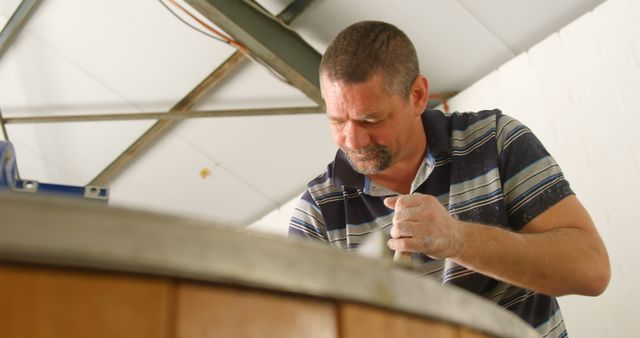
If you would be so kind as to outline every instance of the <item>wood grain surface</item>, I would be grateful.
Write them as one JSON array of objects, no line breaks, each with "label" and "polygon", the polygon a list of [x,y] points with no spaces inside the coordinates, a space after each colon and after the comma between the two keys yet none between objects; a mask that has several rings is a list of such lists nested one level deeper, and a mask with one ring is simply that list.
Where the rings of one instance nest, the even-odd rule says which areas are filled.
[{"label": "wood grain surface", "polygon": [[[412,338],[423,338],[427,337],[448,338],[487,338],[490,336],[480,335],[462,335],[460,328],[451,324],[426,319],[410,315],[364,305],[349,303],[340,304],[339,312],[340,328],[340,338],[389,338],[393,337]],[[465,334],[476,333],[471,331],[465,331]]]},{"label": "wood grain surface", "polygon": [[335,305],[328,301],[246,289],[239,289],[222,287],[214,288],[209,286],[192,283],[180,283],[177,290],[177,311],[176,338],[231,338],[235,337],[250,338],[337,338],[337,330]]},{"label": "wood grain surface", "polygon": [[0,337],[13,338],[66,338],[81,337],[104,338],[169,338],[172,330],[170,316],[171,299],[170,282],[161,278],[149,278],[129,275],[46,268],[35,266],[8,265],[0,263]]}]

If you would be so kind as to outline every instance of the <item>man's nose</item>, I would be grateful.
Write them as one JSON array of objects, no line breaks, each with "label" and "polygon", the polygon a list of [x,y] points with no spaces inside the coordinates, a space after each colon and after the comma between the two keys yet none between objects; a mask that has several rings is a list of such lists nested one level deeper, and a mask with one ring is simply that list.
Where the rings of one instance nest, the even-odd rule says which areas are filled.
[{"label": "man's nose", "polygon": [[345,146],[349,149],[356,150],[364,147],[370,144],[370,137],[367,131],[356,123],[348,122],[344,128]]}]

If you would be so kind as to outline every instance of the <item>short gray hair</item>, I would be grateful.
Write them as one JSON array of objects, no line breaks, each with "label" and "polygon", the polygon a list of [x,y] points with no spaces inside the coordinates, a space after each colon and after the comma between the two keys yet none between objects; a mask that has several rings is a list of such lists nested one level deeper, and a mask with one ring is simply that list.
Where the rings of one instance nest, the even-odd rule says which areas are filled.
[{"label": "short gray hair", "polygon": [[405,98],[409,97],[413,83],[419,74],[419,66],[415,47],[405,33],[393,25],[378,21],[363,21],[351,25],[341,31],[331,43],[324,54],[320,64],[320,76],[327,76],[329,80],[350,83],[359,83],[367,81],[376,73],[380,73],[384,76],[385,90],[389,93],[399,94]]}]

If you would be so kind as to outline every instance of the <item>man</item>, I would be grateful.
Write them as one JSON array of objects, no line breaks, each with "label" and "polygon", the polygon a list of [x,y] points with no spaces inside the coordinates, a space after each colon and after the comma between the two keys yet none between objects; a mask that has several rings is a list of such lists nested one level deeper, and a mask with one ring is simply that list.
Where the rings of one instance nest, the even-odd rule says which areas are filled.
[{"label": "man", "polygon": [[369,21],[357,23],[343,30],[328,47],[320,66],[321,88],[334,140],[340,149],[325,173],[310,182],[292,216],[288,234],[325,241],[334,246],[349,250],[356,248],[369,233],[383,230],[390,234],[388,245],[391,250],[412,253],[412,257],[422,261],[424,274],[479,294],[514,312],[547,337],[567,336],[555,296],[570,294],[599,295],[608,285],[610,268],[606,250],[587,212],[573,194],[559,167],[528,128],[498,110],[446,115],[437,111],[425,110],[428,99],[428,81],[419,72],[415,49],[405,34],[390,24]]}]

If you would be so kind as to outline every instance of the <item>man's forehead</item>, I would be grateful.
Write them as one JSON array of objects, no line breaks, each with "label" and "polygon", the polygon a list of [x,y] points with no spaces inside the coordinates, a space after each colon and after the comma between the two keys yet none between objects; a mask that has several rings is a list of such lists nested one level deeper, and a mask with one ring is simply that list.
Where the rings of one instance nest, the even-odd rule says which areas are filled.
[{"label": "man's forehead", "polygon": [[384,97],[388,96],[381,86],[373,82],[349,83],[342,81],[335,81],[331,82],[322,83],[321,89],[323,97],[327,104],[331,104],[335,105],[342,104],[350,104],[354,101],[358,101],[357,103],[368,105]]},{"label": "man's forehead", "polygon": [[[373,112],[366,112],[359,114],[353,114],[349,116],[351,119],[362,120],[372,119],[381,117],[384,113],[380,111],[381,112],[375,112],[371,111]],[[334,120],[339,120],[344,119],[344,115],[346,115],[347,114],[333,113],[327,110],[326,114],[329,119]]]},{"label": "man's forehead", "polygon": [[361,121],[365,120],[378,119],[384,116],[386,109],[382,106],[370,104],[366,105],[354,104],[353,105],[347,104],[335,106],[329,106],[325,109],[326,115],[330,120],[352,120]]},{"label": "man's forehead", "polygon": [[331,74],[321,73],[319,78],[321,86],[324,84],[329,84],[333,86],[339,85],[340,86],[349,86],[368,83],[377,82],[381,84],[384,83],[384,75],[379,72],[375,72],[371,74],[371,75],[364,79],[359,81],[353,81],[330,75]]}]

